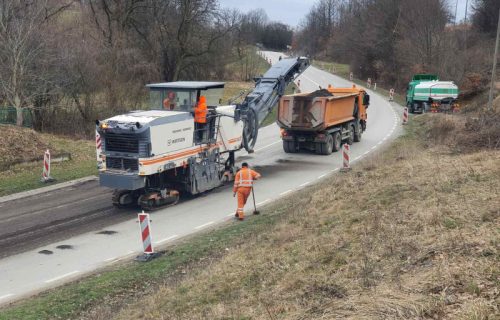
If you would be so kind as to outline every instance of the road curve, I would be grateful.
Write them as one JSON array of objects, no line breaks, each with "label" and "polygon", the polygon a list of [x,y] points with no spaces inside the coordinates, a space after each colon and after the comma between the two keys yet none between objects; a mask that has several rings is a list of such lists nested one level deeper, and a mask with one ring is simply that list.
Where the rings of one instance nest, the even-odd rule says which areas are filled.
[{"label": "road curve", "polygon": [[[138,254],[141,249],[139,230],[136,215],[132,214],[119,224],[96,226],[94,230],[1,259],[0,264],[0,304],[4,304],[58,285],[115,262]],[[309,153],[285,154],[282,148],[278,127],[274,124],[260,129],[258,141],[253,154],[249,155],[243,152],[239,154],[238,161],[247,161],[261,173],[263,178],[255,184],[256,203],[261,206],[312,184],[335,172],[340,168],[342,161],[340,152],[327,156],[321,156]],[[151,214],[153,243],[157,246],[165,245],[179,238],[196,232],[230,219],[234,215],[236,203],[229,185],[165,209],[156,211]],[[351,158],[353,162],[358,161],[398,135],[401,130],[400,121],[396,111],[386,99],[371,92],[371,104],[368,110],[368,127],[361,141],[351,146]],[[302,91],[316,90],[319,86],[325,87],[329,84],[336,86],[352,86],[350,82],[313,67],[309,67],[300,77]],[[275,63],[281,54],[270,52],[261,52]],[[75,204],[84,211],[94,203]],[[250,204],[246,207],[250,212]]]}]

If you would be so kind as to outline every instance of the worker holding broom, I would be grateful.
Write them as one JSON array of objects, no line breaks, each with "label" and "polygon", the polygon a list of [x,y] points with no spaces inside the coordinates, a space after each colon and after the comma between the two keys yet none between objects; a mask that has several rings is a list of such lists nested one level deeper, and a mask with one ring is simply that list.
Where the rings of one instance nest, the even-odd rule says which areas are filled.
[{"label": "worker holding broom", "polygon": [[[244,220],[244,207],[251,192],[253,193],[253,182],[261,177],[261,175],[248,167],[248,163],[244,162],[241,169],[236,173],[233,190],[233,198],[237,193],[237,198],[238,202],[237,209],[235,216],[240,220]],[[257,214],[256,207],[254,213]],[[254,206],[255,204],[255,197],[254,199]]]}]

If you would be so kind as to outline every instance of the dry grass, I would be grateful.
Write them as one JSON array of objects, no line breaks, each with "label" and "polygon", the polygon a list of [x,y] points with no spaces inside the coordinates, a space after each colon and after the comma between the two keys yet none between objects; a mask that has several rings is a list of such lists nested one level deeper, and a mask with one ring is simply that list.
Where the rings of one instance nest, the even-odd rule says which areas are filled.
[{"label": "dry grass", "polygon": [[103,312],[97,318],[140,319],[422,319],[499,319],[499,279],[500,151],[492,150],[459,154],[437,142],[421,144],[422,136],[411,136],[401,140],[382,155],[372,157],[350,173],[331,177],[320,185],[290,197],[274,206],[287,208],[270,233],[256,234],[244,241],[228,246],[227,253],[203,268],[197,269],[181,280],[160,287],[156,293],[125,308],[117,315]]},{"label": "dry grass", "polygon": [[499,111],[484,111],[466,115],[468,116],[439,114],[435,115],[427,115],[419,118],[415,118],[421,125],[426,135],[425,139],[428,145],[442,145],[450,148],[456,152],[472,152],[485,149],[500,149],[500,108]]}]

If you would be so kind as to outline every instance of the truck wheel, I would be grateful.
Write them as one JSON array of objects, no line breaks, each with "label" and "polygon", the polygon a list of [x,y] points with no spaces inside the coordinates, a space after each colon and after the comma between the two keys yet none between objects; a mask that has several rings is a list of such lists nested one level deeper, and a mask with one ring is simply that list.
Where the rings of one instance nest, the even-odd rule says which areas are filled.
[{"label": "truck wheel", "polygon": [[294,141],[283,141],[283,148],[285,153],[295,153],[296,151],[295,145]]},{"label": "truck wheel", "polygon": [[322,144],[322,148],[323,150],[322,154],[324,155],[328,155],[332,154],[334,141],[332,135],[328,134],[326,137],[326,143]]},{"label": "truck wheel", "polygon": [[339,131],[332,133],[333,142],[333,146],[332,151],[335,152],[339,151],[341,147],[342,140],[341,135]]},{"label": "truck wheel", "polygon": [[[362,134],[362,130],[361,125],[358,121],[357,124],[355,128],[354,135],[354,142],[360,142],[361,140]],[[356,129],[357,127],[357,131]]]},{"label": "truck wheel", "polygon": [[350,125],[349,126],[349,136],[347,140],[347,142],[350,146],[351,145],[354,143],[354,138],[355,132],[354,125],[352,124]]}]

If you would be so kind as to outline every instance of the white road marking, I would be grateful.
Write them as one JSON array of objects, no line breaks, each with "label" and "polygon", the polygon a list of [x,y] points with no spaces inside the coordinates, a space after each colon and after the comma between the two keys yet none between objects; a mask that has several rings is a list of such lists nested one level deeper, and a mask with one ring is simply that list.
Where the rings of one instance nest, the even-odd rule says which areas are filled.
[{"label": "white road marking", "polygon": [[287,194],[292,192],[294,190],[288,190],[279,194],[281,195],[279,196],[283,196]]},{"label": "white road marking", "polygon": [[323,174],[316,178],[319,180],[323,178],[328,175],[328,173],[324,173],[326,174]]},{"label": "white road marking", "polygon": [[277,140],[279,141],[276,141],[263,147],[259,148],[254,150],[254,152],[257,152],[265,149],[281,142],[281,140]]},{"label": "white road marking", "polygon": [[372,147],[371,150],[373,150],[377,148],[377,145],[376,145]]},{"label": "white road marking", "polygon": [[207,223],[206,223],[196,227],[194,229],[198,230],[206,227],[210,225],[214,224],[214,221],[212,221]]},{"label": "white road marking", "polygon": [[233,212],[229,214],[228,213],[227,217],[231,217],[235,215],[235,212]]},{"label": "white road marking", "polygon": [[257,203],[257,206],[260,206],[267,203],[271,201],[271,199],[267,199],[259,203]]},{"label": "white road marking", "polygon": [[363,155],[366,155],[371,151],[369,150],[365,152],[364,151]]},{"label": "white road marking", "polygon": [[166,242],[173,239],[178,237],[178,235],[173,235],[169,237],[168,237],[158,241],[157,243],[156,241],[156,244],[160,244],[164,242]]},{"label": "white road marking", "polygon": [[303,187],[308,185],[312,182],[306,182],[300,185],[299,186],[299,187]]},{"label": "white road marking", "polygon": [[10,293],[2,296],[0,296],[0,301],[10,297],[14,296],[14,294]]},{"label": "white road marking", "polygon": [[113,258],[105,259],[104,262],[108,262],[118,259],[118,257],[111,257]]},{"label": "white road marking", "polygon": [[50,279],[45,281],[45,283],[49,283],[57,281],[70,276],[76,274],[80,272],[76,270],[76,271],[71,272],[66,274],[61,275],[61,276]]},{"label": "white road marking", "polygon": [[335,172],[339,170],[340,170],[340,168],[336,168],[336,169],[331,170],[331,172]]},{"label": "white road marking", "polygon": [[354,162],[355,161],[361,158],[361,156],[356,156],[358,157],[354,158]]}]

